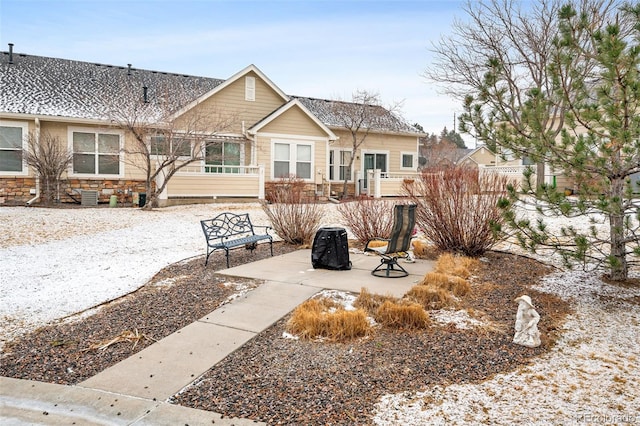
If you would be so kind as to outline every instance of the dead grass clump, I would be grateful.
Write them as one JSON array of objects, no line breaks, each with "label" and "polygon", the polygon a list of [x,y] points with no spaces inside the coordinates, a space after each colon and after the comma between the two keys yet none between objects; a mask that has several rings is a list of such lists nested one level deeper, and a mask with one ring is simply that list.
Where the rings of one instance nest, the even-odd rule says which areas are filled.
[{"label": "dead grass clump", "polygon": [[418,303],[428,310],[438,310],[455,304],[454,300],[446,289],[430,285],[415,285],[406,295],[406,297],[411,300]]},{"label": "dead grass clump", "polygon": [[394,302],[397,300],[395,297],[388,295],[382,295],[370,293],[367,289],[363,287],[359,295],[355,301],[353,305],[357,308],[361,308],[372,315],[373,315],[384,302],[389,301]]},{"label": "dead grass clump", "polygon": [[325,338],[334,341],[340,341],[365,336],[370,332],[371,326],[367,318],[366,312],[362,309],[354,311],[347,311],[342,308],[337,308],[323,299],[310,299],[301,304],[293,313],[287,324],[287,331],[298,336],[303,339]]},{"label": "dead grass clump", "polygon": [[457,276],[451,276],[447,285],[447,289],[452,292],[455,296],[460,297],[465,295],[469,292],[471,288],[469,283],[467,280]]},{"label": "dead grass clump", "polygon": [[382,325],[389,327],[403,329],[423,329],[428,327],[430,323],[430,319],[427,313],[421,305],[417,303],[407,302],[402,303],[385,301],[378,309],[375,316],[375,320]]},{"label": "dead grass clump", "polygon": [[432,286],[442,288],[448,287],[448,283],[449,281],[450,275],[444,273],[436,272],[429,272],[425,274],[425,275],[419,285],[426,286]]},{"label": "dead grass clump", "polygon": [[414,255],[418,258],[427,259],[436,259],[438,256],[438,249],[434,246],[423,240],[419,239],[413,239],[412,242],[413,251]]},{"label": "dead grass clump", "polygon": [[441,288],[450,292],[459,297],[466,295],[471,289],[471,287],[468,281],[458,276],[444,274],[437,272],[428,272],[419,285],[423,286]]},{"label": "dead grass clump", "polygon": [[479,261],[470,257],[454,255],[449,253],[446,253],[439,256],[436,263],[435,270],[437,272],[452,275],[466,279],[471,276],[471,271],[478,266]]}]

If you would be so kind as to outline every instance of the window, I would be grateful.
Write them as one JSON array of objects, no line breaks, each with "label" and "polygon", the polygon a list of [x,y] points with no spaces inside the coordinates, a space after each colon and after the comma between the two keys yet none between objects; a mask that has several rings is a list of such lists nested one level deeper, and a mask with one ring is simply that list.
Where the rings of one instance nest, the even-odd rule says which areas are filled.
[{"label": "window", "polygon": [[239,143],[225,142],[208,142],[205,149],[205,171],[209,173],[239,173],[240,168],[230,168],[227,166],[237,166],[241,165],[241,146]]},{"label": "window", "polygon": [[2,122],[0,125],[0,173],[5,174],[27,174],[26,164],[24,164],[24,153],[28,128],[27,123],[11,122]]},{"label": "window", "polygon": [[342,181],[347,180],[352,180],[351,170],[349,166],[351,159],[351,150],[330,150],[329,171],[329,180],[338,180]]},{"label": "window", "polygon": [[368,189],[368,184],[367,180],[368,178],[368,171],[379,169],[383,174],[387,172],[387,152],[371,152],[369,153],[363,153],[363,172],[364,174],[363,189]]},{"label": "window", "polygon": [[312,163],[312,145],[301,143],[285,143],[279,142],[274,144],[273,161],[273,178],[287,177],[293,175],[303,179],[311,179]]},{"label": "window", "polygon": [[191,157],[191,149],[192,151],[191,140],[177,136],[173,136],[168,138],[164,135],[155,135],[150,138],[150,151],[151,155],[160,156],[171,156],[171,155],[179,157]]},{"label": "window", "polygon": [[415,155],[412,153],[402,153],[401,156],[401,168],[404,169],[413,169],[414,167],[414,161]]},{"label": "window", "polygon": [[255,82],[256,84],[255,77],[246,76],[248,77],[245,77],[245,100],[248,101],[255,101]]},{"label": "window", "polygon": [[121,175],[120,154],[120,146],[121,138],[119,134],[115,133],[102,133],[87,131],[72,131],[73,169],[73,174],[102,175]]}]

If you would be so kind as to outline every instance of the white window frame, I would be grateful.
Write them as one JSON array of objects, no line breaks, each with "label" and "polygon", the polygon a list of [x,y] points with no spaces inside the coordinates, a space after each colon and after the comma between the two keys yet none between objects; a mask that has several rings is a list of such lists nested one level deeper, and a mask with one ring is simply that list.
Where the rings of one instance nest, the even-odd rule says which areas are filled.
[{"label": "white window frame", "polygon": [[22,171],[8,171],[0,170],[0,176],[25,176],[29,174],[28,166],[25,159],[28,148],[28,136],[29,128],[28,123],[19,121],[4,120],[0,120],[0,126],[7,127],[16,127],[22,129]]},{"label": "white window frame", "polygon": [[256,97],[256,78],[252,76],[246,76],[245,79],[245,100],[248,101],[255,101]]},{"label": "white window frame", "polygon": [[[415,152],[410,152],[406,151],[408,152],[400,152],[400,169],[403,170],[416,170],[416,163],[417,153]],[[411,167],[408,167],[404,166],[404,157],[406,156],[411,156],[411,163],[412,163]]]},{"label": "white window frame", "polygon": [[[99,128],[85,127],[68,127],[68,146],[72,154],[75,155],[73,148],[73,134],[77,132],[82,133],[92,133],[96,135],[100,134],[115,135],[119,136],[119,150],[118,154],[119,162],[118,166],[119,174],[81,173],[76,173],[74,170],[74,162],[72,159],[69,169],[68,174],[70,177],[85,178],[122,178],[125,176],[123,152],[124,142],[124,132],[120,131],[108,130]],[[98,171],[98,156],[96,155],[95,160],[95,170]],[[97,145],[94,153],[97,154]],[[97,143],[97,136],[96,138],[96,145]]]},{"label": "white window frame", "polygon": [[309,146],[311,151],[310,166],[310,176],[307,178],[300,178],[307,182],[314,182],[315,159],[314,157],[315,145],[314,141],[291,140],[281,139],[272,139],[271,148],[271,169],[270,176],[272,180],[280,178],[275,176],[275,148],[276,144],[285,144],[289,145],[289,174],[298,176],[297,169],[297,146]]},{"label": "white window frame", "polygon": [[[348,168],[350,166],[347,164],[342,164],[342,153],[348,153],[349,155],[353,155],[352,150],[345,148],[336,148],[330,150],[329,166],[329,170],[330,176],[333,171],[333,179],[329,179],[330,181],[337,182],[344,182],[344,179],[340,179],[340,171],[342,167]],[[354,178],[353,167],[353,162],[352,166],[349,172],[348,182],[353,182]],[[334,164],[330,163],[331,154],[333,152]]]}]

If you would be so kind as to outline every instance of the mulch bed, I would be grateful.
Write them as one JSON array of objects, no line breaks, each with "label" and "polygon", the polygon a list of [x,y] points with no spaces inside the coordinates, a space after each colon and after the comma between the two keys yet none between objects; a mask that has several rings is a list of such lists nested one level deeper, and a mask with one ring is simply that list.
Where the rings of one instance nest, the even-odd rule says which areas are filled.
[{"label": "mulch bed", "polygon": [[[484,328],[461,330],[451,326],[432,325],[427,331],[411,331],[379,329],[370,337],[343,343],[300,341],[282,338],[288,316],[226,358],[204,375],[198,383],[172,399],[172,403],[216,412],[233,417],[245,417],[273,424],[370,424],[373,405],[384,394],[406,391],[419,391],[432,384],[470,383],[482,381],[497,373],[515,370],[529,362],[532,358],[548,351],[557,337],[556,332],[570,309],[569,305],[558,298],[531,290],[532,286],[551,269],[529,258],[490,251],[472,280],[472,291],[463,298],[459,307],[468,309],[473,316],[489,318],[503,330]],[[0,375],[74,385],[151,344],[151,340],[141,338],[134,350],[131,343],[117,343],[105,349],[84,351],[90,344],[112,338],[125,330],[136,330],[155,339],[159,339],[203,316],[214,309],[234,291],[223,283],[232,279],[218,275],[213,271],[224,268],[224,256],[216,255],[205,270],[202,258],[176,264],[164,269],[142,289],[107,306],[96,314],[75,322],[48,326],[9,344],[1,361]],[[517,305],[513,300],[524,292],[531,296],[542,319],[539,325],[543,338],[541,346],[535,349],[525,348],[511,343]],[[236,249],[232,255],[232,265],[268,256],[268,249],[260,246],[254,254]],[[296,248],[280,244],[273,248],[279,254]],[[178,279],[170,286],[153,285],[172,277]]]},{"label": "mulch bed", "polygon": [[[216,274],[215,271],[227,268],[223,252],[217,252],[212,255],[205,269],[203,256],[168,266],[158,273],[144,286],[134,292],[103,305],[95,314],[76,320],[72,318],[37,330],[5,345],[0,363],[0,375],[4,376],[62,384],[77,384],[136,353],[153,343],[190,324],[216,309],[230,296],[236,292],[235,283],[253,287],[259,285],[260,281],[235,278]],[[253,252],[242,248],[230,252],[230,267],[270,257],[269,244],[260,244]],[[108,342],[126,331],[143,336],[139,339],[114,344],[105,349],[87,349],[95,344]],[[296,250],[294,246],[278,243],[273,243],[274,255],[284,254]]]}]

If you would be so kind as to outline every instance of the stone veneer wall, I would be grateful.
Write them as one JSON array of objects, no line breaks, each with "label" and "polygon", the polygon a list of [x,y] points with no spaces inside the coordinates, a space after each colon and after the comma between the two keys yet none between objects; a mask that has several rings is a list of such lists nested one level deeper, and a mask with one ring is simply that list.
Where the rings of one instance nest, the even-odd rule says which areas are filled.
[{"label": "stone veneer wall", "polygon": [[11,205],[23,204],[35,196],[29,192],[31,189],[35,190],[35,178],[29,177],[23,178],[0,178],[0,205],[6,204]]},{"label": "stone veneer wall", "polygon": [[[63,203],[69,203],[80,202],[81,197],[80,193],[74,193],[74,190],[90,190],[99,191],[99,203],[109,203],[111,195],[117,195],[119,204],[131,204],[133,199],[133,192],[144,193],[146,190],[144,181],[136,180],[114,180],[102,179],[98,180],[90,179],[70,179],[60,181],[60,201]],[[20,205],[25,203],[36,195],[30,193],[36,188],[35,178],[29,177],[27,178],[0,178],[0,205]]]}]

